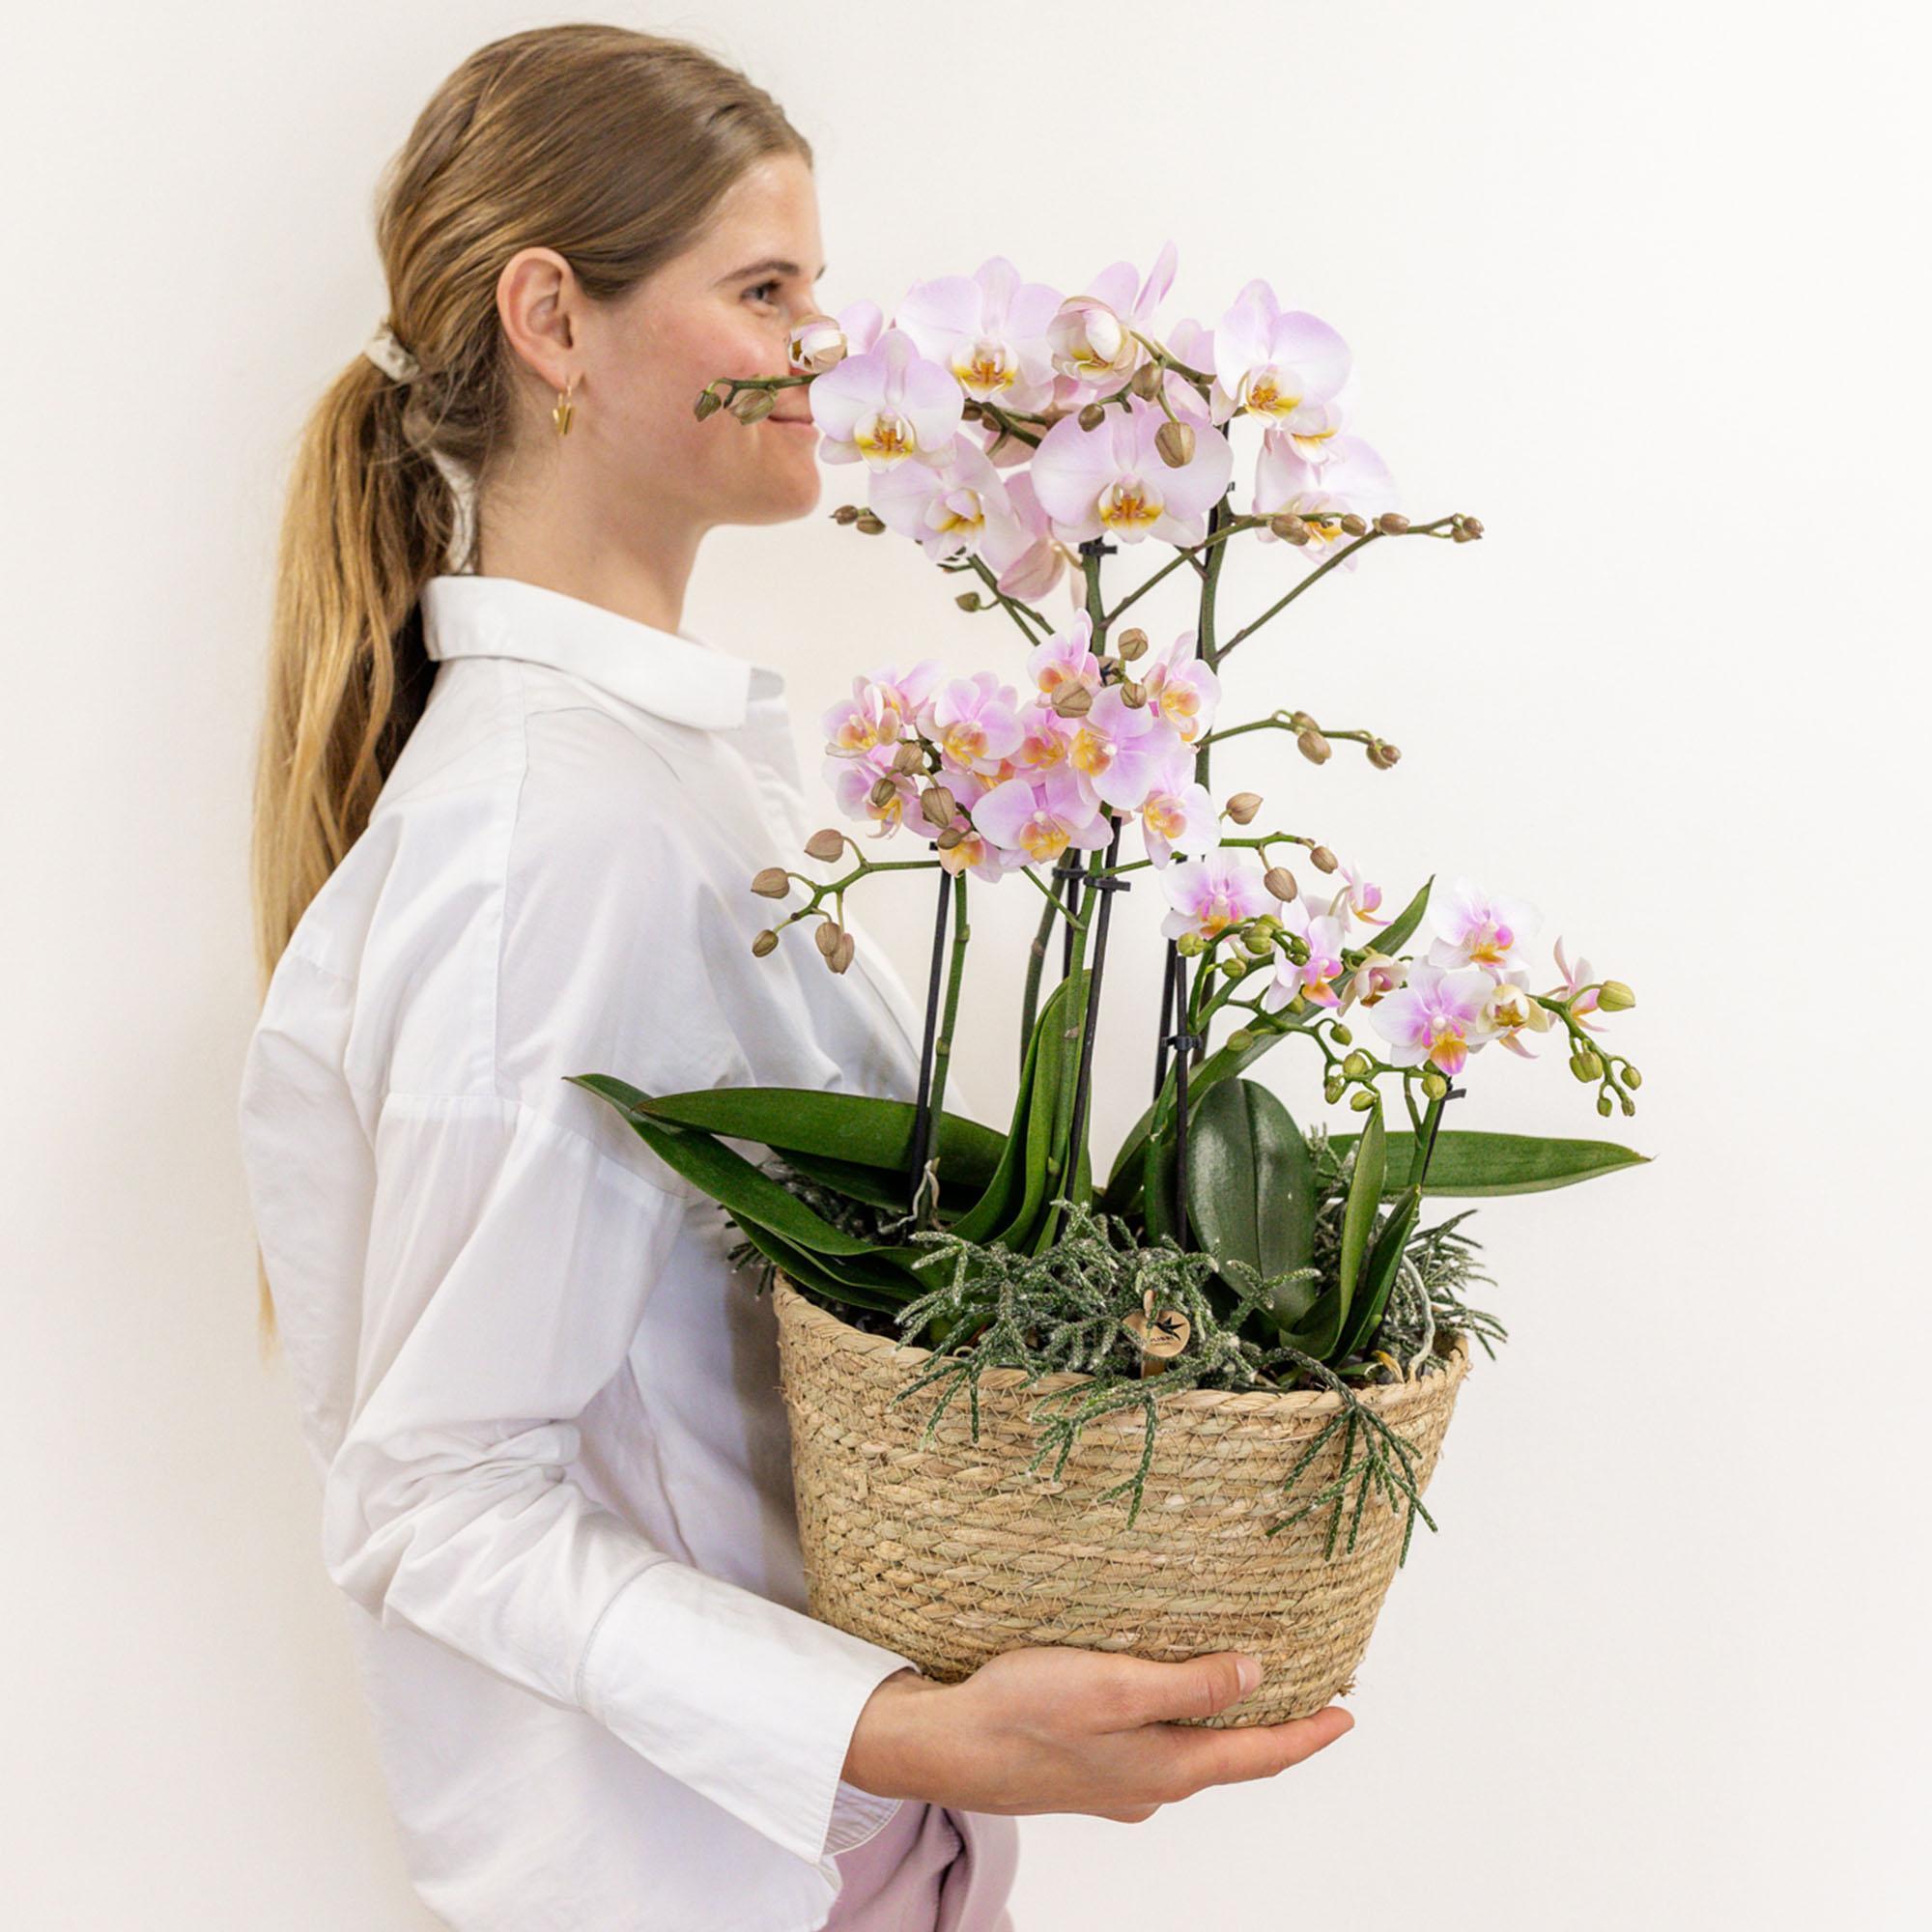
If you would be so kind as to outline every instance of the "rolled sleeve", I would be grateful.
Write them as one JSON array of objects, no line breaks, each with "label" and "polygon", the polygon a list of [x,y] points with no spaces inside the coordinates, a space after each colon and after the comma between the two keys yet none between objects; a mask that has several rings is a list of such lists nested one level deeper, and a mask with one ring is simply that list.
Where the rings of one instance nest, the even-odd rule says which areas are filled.
[{"label": "rolled sleeve", "polygon": [[630,1746],[796,1855],[815,1863],[870,1834],[895,1811],[898,1801],[875,1797],[842,1781],[841,1769],[859,1717],[877,1684],[912,1663],[896,1653],[681,1564],[662,1564],[640,1575],[622,1590],[597,1627],[584,1659],[583,1707]]}]

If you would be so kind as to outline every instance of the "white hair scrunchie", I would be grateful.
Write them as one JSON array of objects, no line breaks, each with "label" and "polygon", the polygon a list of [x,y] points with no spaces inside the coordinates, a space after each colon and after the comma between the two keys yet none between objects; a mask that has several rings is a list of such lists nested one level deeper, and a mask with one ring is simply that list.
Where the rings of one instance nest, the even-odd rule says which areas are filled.
[{"label": "white hair scrunchie", "polygon": [[398,384],[407,384],[420,374],[420,362],[398,341],[386,322],[373,335],[361,353]]}]

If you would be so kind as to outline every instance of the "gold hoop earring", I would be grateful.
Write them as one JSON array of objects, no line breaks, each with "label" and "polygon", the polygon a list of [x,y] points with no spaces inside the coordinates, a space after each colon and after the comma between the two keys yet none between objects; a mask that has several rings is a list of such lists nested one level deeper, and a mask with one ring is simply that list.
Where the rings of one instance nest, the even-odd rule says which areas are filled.
[{"label": "gold hoop earring", "polygon": [[574,379],[570,379],[564,391],[560,392],[553,412],[554,421],[559,437],[568,435],[574,414],[572,396],[574,389]]}]

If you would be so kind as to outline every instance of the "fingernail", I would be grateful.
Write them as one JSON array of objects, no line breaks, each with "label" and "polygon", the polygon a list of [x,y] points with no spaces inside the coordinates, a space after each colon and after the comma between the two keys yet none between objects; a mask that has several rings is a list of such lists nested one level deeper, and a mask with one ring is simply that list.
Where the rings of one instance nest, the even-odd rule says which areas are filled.
[{"label": "fingernail", "polygon": [[1242,1655],[1237,1658],[1237,1676],[1243,1695],[1253,1691],[1261,1683],[1263,1673],[1261,1663],[1251,1656]]}]

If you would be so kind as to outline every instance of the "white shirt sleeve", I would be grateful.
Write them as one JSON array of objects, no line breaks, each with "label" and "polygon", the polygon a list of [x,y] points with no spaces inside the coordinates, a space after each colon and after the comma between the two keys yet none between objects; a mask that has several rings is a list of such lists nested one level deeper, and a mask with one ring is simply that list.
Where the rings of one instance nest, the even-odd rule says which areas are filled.
[{"label": "white shirt sleeve", "polygon": [[840,1780],[851,1733],[873,1688],[911,1661],[672,1558],[569,1479],[582,1409],[619,1370],[691,1199],[667,1168],[663,1186],[646,1176],[647,1154],[624,1166],[587,1138],[514,1097],[388,1094],[375,1130],[376,1179],[352,1422],[325,1475],[324,1556],[333,1581],[381,1621],[407,1623],[545,1699],[582,1710],[632,1747],[801,1859],[816,1862],[879,1824],[882,1802]]}]

